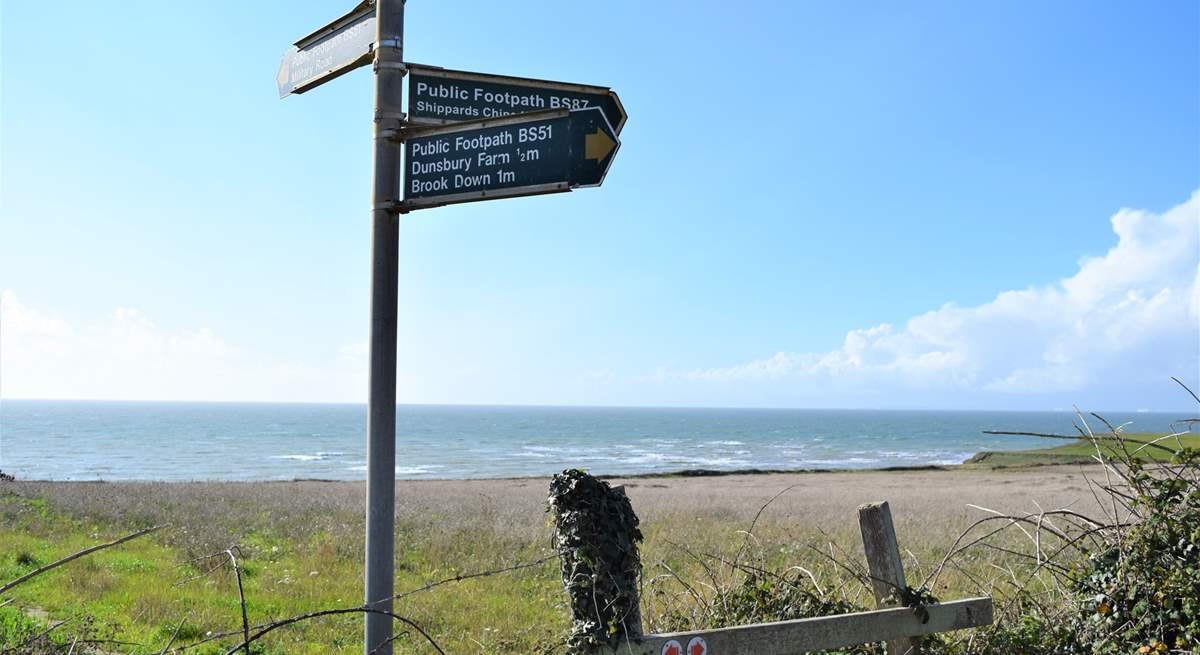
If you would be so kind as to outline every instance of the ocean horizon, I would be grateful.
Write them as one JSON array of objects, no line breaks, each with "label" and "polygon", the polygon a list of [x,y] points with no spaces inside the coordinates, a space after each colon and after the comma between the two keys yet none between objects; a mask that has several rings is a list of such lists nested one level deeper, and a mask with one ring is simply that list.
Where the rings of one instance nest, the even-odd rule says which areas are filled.
[{"label": "ocean horizon", "polygon": [[[1075,434],[1075,410],[1045,411],[981,410],[831,409],[436,405],[397,405],[397,479],[455,479],[547,476],[566,468],[582,468],[597,475],[638,475],[687,471],[862,469],[959,464],[981,450],[1016,450],[1056,445],[1040,438],[985,435],[984,429]],[[248,481],[307,479],[358,480],[365,479],[366,404],[136,401],[19,400],[0,400],[0,469],[23,480],[72,480]],[[1165,432],[1188,414],[1124,410],[1095,413],[1131,431]],[[1101,421],[1085,413],[1093,428],[1102,429]]]}]

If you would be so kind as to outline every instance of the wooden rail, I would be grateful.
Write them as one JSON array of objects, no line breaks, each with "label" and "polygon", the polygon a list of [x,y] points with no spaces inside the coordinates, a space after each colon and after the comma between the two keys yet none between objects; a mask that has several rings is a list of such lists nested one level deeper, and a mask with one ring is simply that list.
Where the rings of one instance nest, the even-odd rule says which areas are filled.
[{"label": "wooden rail", "polygon": [[912,609],[905,607],[717,629],[644,636],[643,640],[636,643],[628,642],[596,649],[596,655],[785,655],[792,655],[880,641],[892,641],[916,636],[991,624],[992,620],[992,600],[986,596],[925,606],[929,619],[924,623]]},{"label": "wooden rail", "polygon": [[919,637],[930,634],[989,625],[993,622],[993,603],[989,596],[924,605],[919,610],[899,605],[907,586],[889,505],[882,501],[859,507],[859,521],[873,591],[878,609],[864,612],[686,632],[647,635],[592,649],[588,655],[792,655],[882,641],[887,643],[887,655],[921,655]]}]

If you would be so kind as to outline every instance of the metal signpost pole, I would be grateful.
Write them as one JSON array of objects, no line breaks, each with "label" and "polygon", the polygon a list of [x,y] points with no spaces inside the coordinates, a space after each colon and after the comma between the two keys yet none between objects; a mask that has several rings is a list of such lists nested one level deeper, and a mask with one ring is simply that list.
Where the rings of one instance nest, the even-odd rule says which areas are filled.
[{"label": "metal signpost pole", "polygon": [[[284,54],[275,81],[281,98],[307,92],[374,60],[375,84],[371,299],[366,511],[365,592],[365,615],[364,654],[392,655],[394,569],[398,234],[399,215],[408,211],[457,203],[570,191],[577,188],[600,186],[620,145],[619,135],[627,117],[616,92],[604,87],[450,70],[415,64],[410,115],[404,114],[404,86],[409,69],[403,60],[404,0],[360,0],[351,11],[295,42]],[[412,169],[402,172],[401,153],[406,148]],[[413,129],[413,122],[433,127]]]},{"label": "metal signpost pole", "polygon": [[[405,72],[402,53],[404,0],[376,0],[374,170],[372,220],[372,259],[366,515],[365,602],[372,609],[391,612],[394,578],[395,454],[398,249],[398,225],[400,206],[401,147],[396,141],[404,121],[402,98]],[[364,654],[392,655],[392,618],[384,614],[366,613],[365,619]]]}]

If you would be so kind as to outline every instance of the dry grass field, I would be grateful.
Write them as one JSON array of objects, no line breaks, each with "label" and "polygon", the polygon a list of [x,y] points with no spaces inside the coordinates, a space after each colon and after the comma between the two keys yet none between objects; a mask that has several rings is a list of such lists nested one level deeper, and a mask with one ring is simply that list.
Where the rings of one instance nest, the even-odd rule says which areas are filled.
[{"label": "dry grass field", "polygon": [[[246,483],[107,483],[15,482],[0,483],[0,580],[6,580],[79,549],[147,525],[169,524],[158,533],[64,566],[14,590],[3,617],[10,642],[33,629],[24,616],[42,628],[69,621],[53,633],[63,646],[88,636],[109,652],[157,652],[169,642],[174,650],[241,627],[236,583],[222,559],[197,559],[239,545],[250,623],[255,624],[317,609],[360,604],[364,488],[361,483],[307,481]],[[716,620],[702,609],[722,585],[733,585],[736,571],[715,572],[703,558],[730,558],[746,544],[754,563],[783,571],[794,565],[812,573],[826,594],[869,607],[867,591],[841,563],[862,562],[855,508],[866,501],[889,500],[912,585],[926,577],[965,527],[985,514],[971,504],[1014,514],[1068,506],[1084,513],[1097,508],[1078,465],[996,470],[960,469],[642,478],[611,481],[624,485],[643,526],[645,623],[653,631],[693,627]],[[414,590],[446,578],[536,561],[549,555],[550,530],[545,512],[547,479],[397,482],[397,591]],[[542,564],[492,576],[441,585],[400,599],[397,610],[426,629],[447,653],[556,653],[568,622],[555,559]],[[312,621],[274,633],[255,646],[262,653],[358,653],[361,618],[349,615]],[[945,599],[990,592],[999,595],[1021,562],[992,550],[959,557],[939,578],[934,592]],[[397,640],[398,653],[435,652],[411,631]],[[237,641],[230,637],[205,642],[183,652],[220,653]],[[762,509],[752,537],[744,532]]]}]

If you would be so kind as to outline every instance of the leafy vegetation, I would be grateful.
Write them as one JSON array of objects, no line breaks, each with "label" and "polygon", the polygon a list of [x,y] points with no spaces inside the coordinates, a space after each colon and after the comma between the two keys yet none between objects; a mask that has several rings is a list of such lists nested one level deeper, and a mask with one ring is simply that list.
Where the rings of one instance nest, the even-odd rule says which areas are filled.
[{"label": "leafy vegetation", "polygon": [[1138,457],[1119,457],[1121,488],[1108,492],[1117,505],[1114,514],[1128,522],[1114,529],[1098,531],[1099,538],[1077,549],[1087,557],[1062,578],[1080,600],[1080,612],[1075,622],[1080,642],[1090,645],[1092,653],[1104,655],[1129,652],[1164,653],[1175,651],[1194,651],[1200,648],[1200,463],[1200,449],[1188,445],[1176,450],[1167,465],[1147,467]]},{"label": "leafy vegetation", "polygon": [[555,526],[554,545],[561,562],[563,587],[571,600],[572,628],[566,640],[570,652],[585,653],[594,645],[626,637],[630,634],[629,621],[640,621],[637,590],[641,564],[637,550],[644,537],[638,528],[639,520],[623,490],[614,489],[607,483],[575,468],[554,476],[551,482],[548,506]]}]

